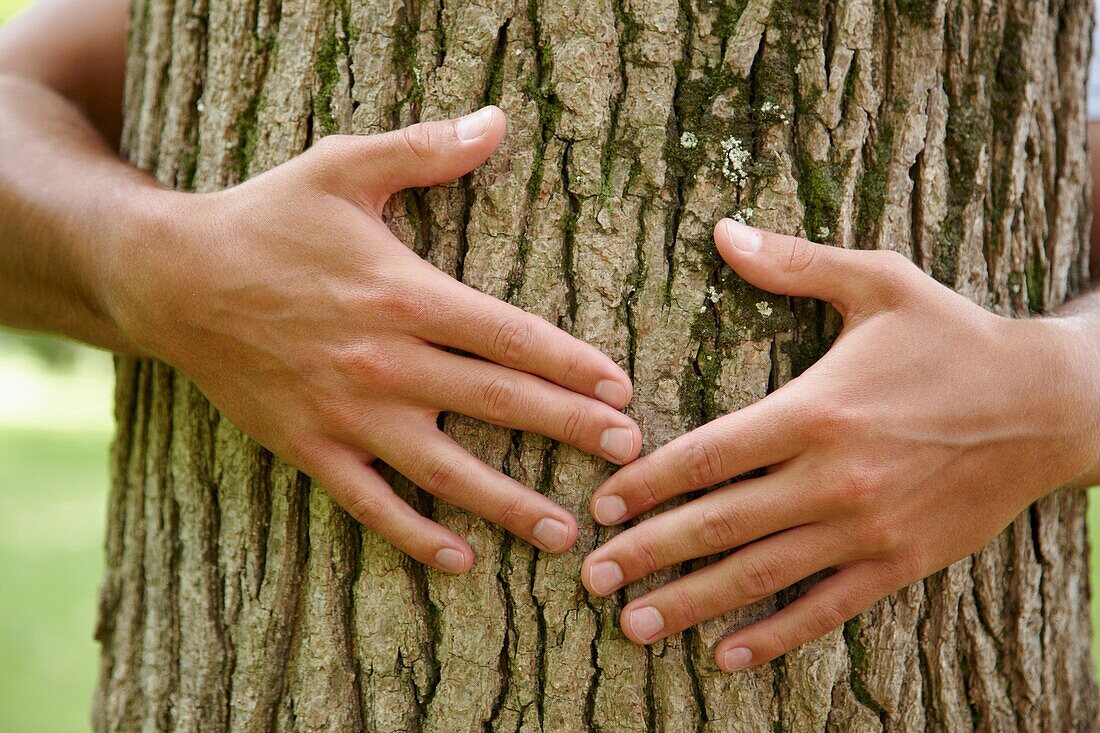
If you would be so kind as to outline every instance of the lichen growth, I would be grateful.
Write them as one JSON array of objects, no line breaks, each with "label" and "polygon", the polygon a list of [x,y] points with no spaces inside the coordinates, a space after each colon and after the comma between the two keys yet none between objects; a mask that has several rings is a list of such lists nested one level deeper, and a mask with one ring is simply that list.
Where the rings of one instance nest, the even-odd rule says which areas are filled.
[{"label": "lichen growth", "polygon": [[723,154],[721,167],[722,175],[729,181],[739,185],[744,185],[747,180],[752,160],[750,152],[745,148],[739,138],[731,136],[721,142]]}]

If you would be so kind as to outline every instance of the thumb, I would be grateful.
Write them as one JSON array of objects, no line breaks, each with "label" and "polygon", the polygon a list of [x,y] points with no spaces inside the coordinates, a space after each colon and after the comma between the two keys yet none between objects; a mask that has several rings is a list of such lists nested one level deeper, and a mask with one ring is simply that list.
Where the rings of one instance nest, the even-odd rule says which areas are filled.
[{"label": "thumb", "polygon": [[801,238],[762,231],[728,219],[723,219],[715,226],[714,237],[719,254],[744,280],[761,289],[778,294],[811,297],[830,302],[846,318],[854,311],[869,307],[889,305],[893,298],[907,287],[915,267],[905,258],[896,252],[875,250],[859,251],[814,243]]},{"label": "thumb", "polygon": [[425,187],[455,180],[482,164],[498,146],[506,129],[505,114],[496,106],[486,106],[473,113],[457,119],[418,123],[392,132],[369,136],[327,136],[317,145],[331,149],[319,151],[324,162],[340,183],[352,189],[349,193],[359,200],[364,200],[379,211],[391,195],[406,188]]}]

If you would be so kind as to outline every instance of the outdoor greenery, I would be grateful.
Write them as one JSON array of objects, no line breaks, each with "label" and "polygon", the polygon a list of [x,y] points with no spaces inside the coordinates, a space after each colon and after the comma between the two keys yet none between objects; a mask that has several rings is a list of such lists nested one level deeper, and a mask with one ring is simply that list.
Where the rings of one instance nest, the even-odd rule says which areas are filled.
[{"label": "outdoor greenery", "polygon": [[[96,676],[96,649],[93,639],[96,596],[102,568],[102,533],[107,491],[107,452],[112,429],[110,419],[111,377],[109,356],[53,340],[0,331],[0,661],[0,732],[57,733],[87,729],[89,703]],[[1092,502],[1089,509],[1090,533],[1094,546],[1100,545],[1100,503]],[[0,0],[0,24],[27,4],[29,0]],[[1100,589],[1100,566],[1094,553],[1091,587]],[[1100,622],[1100,604],[1093,600],[1094,627]]]},{"label": "outdoor greenery", "polygon": [[29,0],[0,0],[0,22],[3,22],[10,18],[15,12],[30,4]]}]

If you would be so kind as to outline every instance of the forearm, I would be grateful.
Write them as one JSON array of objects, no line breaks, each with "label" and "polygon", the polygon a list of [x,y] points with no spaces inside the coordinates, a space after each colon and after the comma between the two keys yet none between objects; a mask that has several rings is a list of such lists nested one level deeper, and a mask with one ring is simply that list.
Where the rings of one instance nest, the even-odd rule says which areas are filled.
[{"label": "forearm", "polygon": [[1100,434],[1100,287],[1095,287],[1084,293],[1065,304],[1052,318],[1065,327],[1069,334],[1066,358],[1069,366],[1069,373],[1078,375],[1077,383],[1080,387],[1080,401],[1067,407],[1071,410],[1083,412],[1094,428],[1081,439],[1091,442],[1092,463],[1077,477],[1073,484],[1082,487],[1100,486],[1100,442],[1096,439]]},{"label": "forearm", "polygon": [[110,299],[119,245],[140,228],[150,210],[150,200],[160,189],[153,179],[122,161],[74,104],[38,81],[14,75],[0,76],[0,221],[5,222],[0,237],[0,322],[9,326],[63,334],[105,348],[122,351],[135,350],[114,323]]}]

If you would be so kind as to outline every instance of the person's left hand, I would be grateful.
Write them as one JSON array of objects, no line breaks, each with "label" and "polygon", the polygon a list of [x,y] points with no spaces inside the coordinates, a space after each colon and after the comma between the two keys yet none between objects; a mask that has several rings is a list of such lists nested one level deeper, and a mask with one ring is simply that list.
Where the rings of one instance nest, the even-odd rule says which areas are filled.
[{"label": "person's left hand", "polygon": [[1013,320],[995,316],[932,280],[898,253],[853,251],[762,232],[724,219],[714,232],[720,254],[747,282],[776,293],[827,299],[844,318],[845,328],[829,352],[809,370],[763,400],[684,435],[618,471],[593,494],[592,513],[601,524],[619,524],[671,498],[766,467],[766,475],[739,481],[639,523],[592,552],[584,561],[581,580],[592,593],[604,595],[665,567],[729,550],[734,553],[633,600],[622,609],[621,626],[631,641],[649,643],[773,594],[825,569],[834,571],[776,614],[732,633],[716,645],[715,661],[726,672],[761,664],[835,628],[881,598],[979,549],[1034,500],[1096,464],[1097,422],[1087,406],[1097,404],[1084,341],[1069,319]]}]

